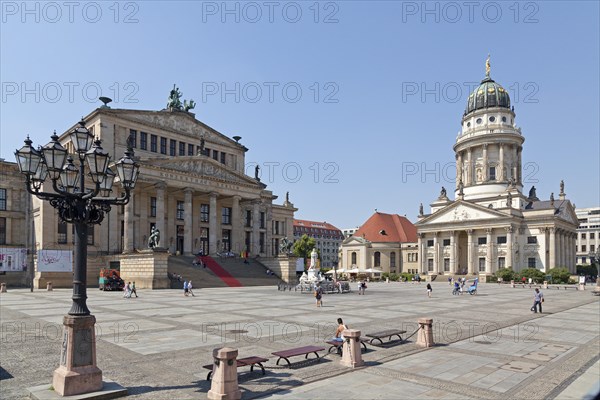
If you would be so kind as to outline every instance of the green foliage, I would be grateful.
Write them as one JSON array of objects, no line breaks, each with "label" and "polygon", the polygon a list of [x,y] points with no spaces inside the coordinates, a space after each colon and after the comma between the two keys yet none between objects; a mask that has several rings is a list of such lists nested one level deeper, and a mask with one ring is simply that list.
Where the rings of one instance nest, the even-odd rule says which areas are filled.
[{"label": "green foliage", "polygon": [[535,268],[527,268],[514,275],[515,276],[515,280],[519,281],[520,279],[521,281],[524,276],[526,279],[532,278],[533,282],[542,282],[545,278],[545,274],[541,271]]},{"label": "green foliage", "polygon": [[405,272],[401,273],[400,272],[400,276],[403,282],[404,281],[410,282],[414,275],[414,274],[409,273]]},{"label": "green foliage", "polygon": [[568,283],[571,275],[567,268],[562,267],[564,268],[557,267],[549,270],[547,275],[551,275],[552,279],[552,283],[558,283],[556,284],[564,283]]},{"label": "green foliage", "polygon": [[510,282],[510,281],[515,279],[515,272],[510,268],[502,268],[497,271],[496,270],[495,276],[498,278],[502,278],[502,280],[506,282],[506,281]]},{"label": "green foliage", "polygon": [[395,282],[399,280],[401,276],[396,273],[392,273],[390,274],[389,275],[389,280]]},{"label": "green foliage", "polygon": [[595,263],[590,265],[577,265],[576,268],[577,275],[590,276],[594,277],[598,275],[598,269]]},{"label": "green foliage", "polygon": [[310,259],[310,255],[313,249],[316,245],[316,242],[314,238],[310,238],[308,235],[304,234],[301,238],[294,243],[293,248],[293,254],[298,257],[304,258],[306,260]]}]

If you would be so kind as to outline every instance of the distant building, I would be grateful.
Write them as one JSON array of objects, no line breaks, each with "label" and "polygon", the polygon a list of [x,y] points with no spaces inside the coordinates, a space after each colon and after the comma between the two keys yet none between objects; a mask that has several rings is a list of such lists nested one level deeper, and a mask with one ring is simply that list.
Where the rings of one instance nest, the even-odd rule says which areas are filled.
[{"label": "distant building", "polygon": [[576,264],[589,264],[592,262],[591,257],[597,257],[597,253],[600,246],[600,207],[577,209],[575,211],[579,224],[579,228],[577,229],[576,256]]},{"label": "distant building", "polygon": [[407,219],[401,215],[376,212],[350,237],[345,239],[341,246],[339,268],[343,268],[345,271],[358,269],[358,273],[372,269],[378,270],[382,272],[397,273],[404,272],[415,273],[419,272],[417,238],[417,231],[415,226]]},{"label": "distant building", "polygon": [[321,268],[332,268],[338,263],[338,249],[344,238],[340,229],[326,222],[311,221],[294,219],[293,223],[294,241],[298,240],[305,234],[316,240],[316,247],[319,251],[321,256]]},{"label": "distant building", "polygon": [[353,235],[359,228],[360,227],[355,227],[357,228],[352,228],[342,229],[342,231],[344,238],[347,238]]}]

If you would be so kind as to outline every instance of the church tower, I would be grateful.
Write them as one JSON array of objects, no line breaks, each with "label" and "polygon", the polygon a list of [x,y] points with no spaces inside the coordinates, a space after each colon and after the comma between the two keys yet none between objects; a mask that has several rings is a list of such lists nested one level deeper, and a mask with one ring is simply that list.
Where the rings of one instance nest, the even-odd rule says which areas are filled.
[{"label": "church tower", "polygon": [[522,195],[523,184],[522,179],[522,147],[524,140],[520,128],[516,127],[514,107],[511,108],[509,93],[490,77],[490,61],[488,56],[486,63],[486,75],[477,88],[469,95],[466,108],[462,118],[462,125],[454,146],[456,162],[456,179],[455,198],[470,201],[487,207],[500,208],[505,207],[508,201],[512,201],[512,207],[520,208],[524,199]]}]

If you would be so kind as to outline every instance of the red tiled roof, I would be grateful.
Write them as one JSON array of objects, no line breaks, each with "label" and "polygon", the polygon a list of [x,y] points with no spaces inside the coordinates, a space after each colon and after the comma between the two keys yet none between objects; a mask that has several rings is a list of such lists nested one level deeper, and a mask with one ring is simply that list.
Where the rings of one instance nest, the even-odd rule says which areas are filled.
[{"label": "red tiled roof", "polygon": [[341,230],[331,224],[327,223],[328,222],[323,222],[304,220],[295,219],[294,218],[293,223],[294,228],[298,227],[315,228],[326,229],[330,230],[339,231],[341,234]]},{"label": "red tiled roof", "polygon": [[[407,218],[394,214],[389,214],[376,212],[352,235],[356,237],[363,237],[372,242],[417,242],[417,228]],[[385,234],[380,233],[384,230]]]}]

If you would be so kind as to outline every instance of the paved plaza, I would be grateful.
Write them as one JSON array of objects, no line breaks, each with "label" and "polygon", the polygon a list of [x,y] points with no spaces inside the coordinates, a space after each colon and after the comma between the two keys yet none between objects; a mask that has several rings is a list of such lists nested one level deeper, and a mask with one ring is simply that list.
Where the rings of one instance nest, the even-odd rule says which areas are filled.
[{"label": "paved plaza", "polygon": [[[397,283],[371,283],[364,297],[353,293],[324,296],[324,307],[317,308],[311,295],[298,292],[280,292],[274,287],[216,288],[196,290],[196,297],[184,297],[181,290],[139,290],[140,298],[124,299],[121,294],[89,289],[88,305],[97,320],[97,358],[105,380],[113,380],[128,388],[131,398],[150,399],[203,399],[210,388],[203,365],[212,363],[212,349],[226,345],[239,349],[239,357],[258,356],[270,358],[266,365],[266,375],[240,367],[239,380],[244,398],[334,399],[465,398],[490,399],[579,399],[592,391],[600,379],[600,298],[587,291],[546,289],[543,314],[532,314],[533,289],[481,283],[478,295],[453,296],[447,282],[433,282],[433,298],[427,298],[425,284]],[[4,399],[27,398],[27,387],[51,383],[52,371],[58,366],[63,315],[70,309],[71,290],[35,291],[9,289],[0,296],[0,396]],[[416,334],[406,342],[370,347],[362,356],[366,366],[353,370],[340,366],[338,354],[325,355],[321,362],[301,357],[292,358],[292,368],[277,366],[272,352],[307,345],[322,345],[335,331],[337,317],[364,334],[389,328],[402,328],[412,335],[419,317],[433,317],[436,346],[426,350],[415,347]]]}]

